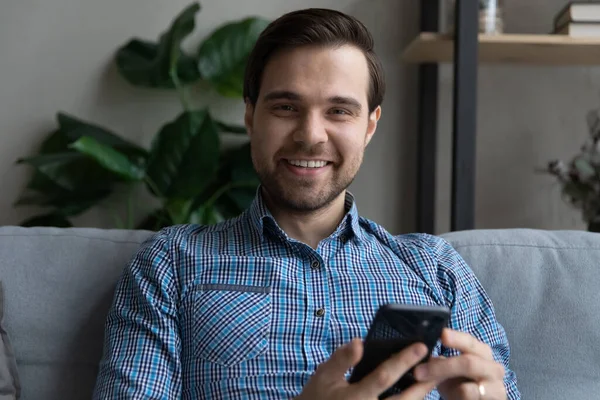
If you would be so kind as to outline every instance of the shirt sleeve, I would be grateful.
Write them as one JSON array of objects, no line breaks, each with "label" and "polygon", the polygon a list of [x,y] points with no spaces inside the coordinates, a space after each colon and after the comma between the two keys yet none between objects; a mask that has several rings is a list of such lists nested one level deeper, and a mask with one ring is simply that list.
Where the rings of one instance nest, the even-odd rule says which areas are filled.
[{"label": "shirt sleeve", "polygon": [[106,320],[104,350],[98,375],[93,399],[130,399],[134,398],[155,399],[180,399],[181,387],[180,340],[178,332],[177,302],[178,292],[169,252],[169,243],[167,231],[163,230],[144,243],[124,271],[117,285],[112,305]]},{"label": "shirt sleeve", "polygon": [[[517,379],[515,373],[509,367],[510,355],[510,348],[505,331],[501,324],[497,321],[492,302],[479,281],[471,269],[460,255],[448,242],[441,238],[431,238],[434,251],[438,264],[438,278],[445,296],[451,309],[451,315],[450,328],[469,333],[490,346],[493,352],[494,359],[504,365],[506,371],[504,381],[508,399],[513,400],[522,398],[517,387]],[[442,348],[442,354],[447,357],[457,355],[457,350]]]}]

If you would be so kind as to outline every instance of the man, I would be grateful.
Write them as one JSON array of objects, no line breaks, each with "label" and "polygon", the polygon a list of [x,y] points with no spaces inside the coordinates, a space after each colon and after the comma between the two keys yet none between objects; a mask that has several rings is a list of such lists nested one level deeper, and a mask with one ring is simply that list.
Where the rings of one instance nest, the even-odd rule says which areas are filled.
[{"label": "man", "polygon": [[418,381],[396,399],[492,399],[519,398],[515,375],[509,368],[509,345],[486,293],[460,256],[443,240],[429,235],[393,236],[373,222],[359,216],[352,195],[346,191],[361,166],[364,150],[375,133],[385,89],[382,67],[373,50],[373,41],[367,29],[356,20],[337,11],[314,9],[288,13],[271,24],[261,35],[247,64],[245,88],[246,109],[245,122],[250,137],[253,163],[262,183],[254,202],[242,216],[215,226],[174,226],[159,232],[141,248],[120,280],[107,322],[105,350],[94,398],[193,399],[241,398],[272,399],[375,399],[426,354],[423,344],[416,344],[389,359],[370,375],[354,385],[348,383],[349,370],[362,358],[362,339],[379,306],[388,302],[449,306],[452,318],[431,360],[413,372]]}]

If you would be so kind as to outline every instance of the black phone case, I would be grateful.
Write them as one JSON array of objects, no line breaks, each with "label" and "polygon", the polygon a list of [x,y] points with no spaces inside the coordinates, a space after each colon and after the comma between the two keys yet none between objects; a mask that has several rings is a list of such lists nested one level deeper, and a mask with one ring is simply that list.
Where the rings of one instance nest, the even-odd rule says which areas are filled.
[{"label": "black phone case", "polygon": [[[352,383],[357,382],[372,372],[377,366],[388,358],[411,344],[418,342],[424,343],[429,349],[428,354],[421,362],[428,360],[440,336],[443,329],[448,324],[449,309],[445,307],[433,306],[416,306],[396,304],[389,304],[381,307],[376,314],[364,343],[363,357],[353,370],[349,382]],[[406,373],[390,388],[379,396],[380,400],[400,392],[414,383],[415,379],[412,374],[414,367]]]}]

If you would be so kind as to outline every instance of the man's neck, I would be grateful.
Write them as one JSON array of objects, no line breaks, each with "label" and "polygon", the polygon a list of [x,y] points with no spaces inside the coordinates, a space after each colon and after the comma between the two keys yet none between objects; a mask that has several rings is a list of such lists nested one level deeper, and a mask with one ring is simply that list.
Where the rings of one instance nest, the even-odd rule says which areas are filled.
[{"label": "man's neck", "polygon": [[332,234],[337,228],[346,213],[345,206],[345,198],[346,192],[344,191],[333,201],[321,209],[309,212],[296,212],[280,208],[272,202],[267,193],[263,192],[264,198],[269,210],[283,231],[290,237],[306,244],[316,249],[320,241]]}]

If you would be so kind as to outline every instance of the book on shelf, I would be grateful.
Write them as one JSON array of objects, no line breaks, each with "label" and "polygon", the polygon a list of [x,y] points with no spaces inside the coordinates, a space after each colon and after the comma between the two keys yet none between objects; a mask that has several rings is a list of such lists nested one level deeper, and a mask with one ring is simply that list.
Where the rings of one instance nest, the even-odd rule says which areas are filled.
[{"label": "book on shelf", "polygon": [[556,14],[554,21],[554,25],[555,29],[561,28],[570,23],[576,22],[587,23],[600,23],[600,1],[590,1],[586,2],[580,1],[571,1]]},{"label": "book on shelf", "polygon": [[553,33],[556,34],[583,38],[600,37],[600,1],[589,2],[577,1],[571,1],[556,14],[554,21]]},{"label": "book on shelf", "polygon": [[600,38],[600,23],[571,22],[569,22],[560,27],[553,33],[563,35],[567,35],[571,37],[587,38],[593,38],[595,37]]}]

